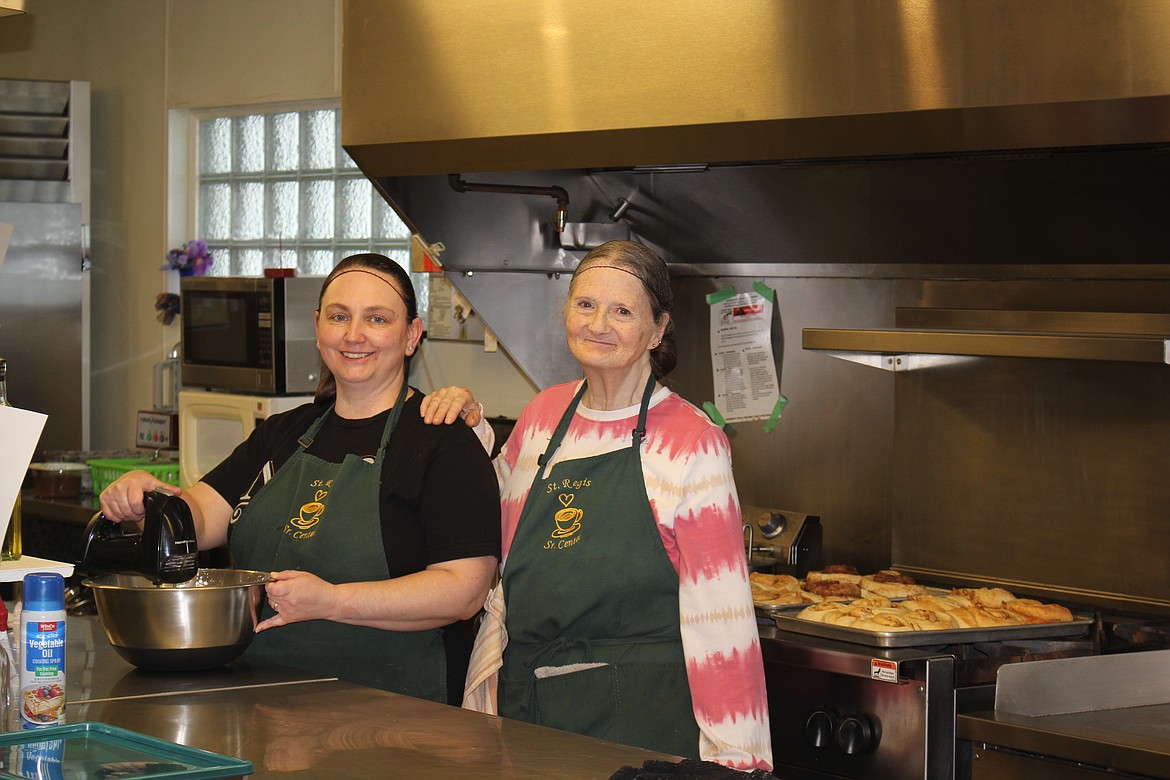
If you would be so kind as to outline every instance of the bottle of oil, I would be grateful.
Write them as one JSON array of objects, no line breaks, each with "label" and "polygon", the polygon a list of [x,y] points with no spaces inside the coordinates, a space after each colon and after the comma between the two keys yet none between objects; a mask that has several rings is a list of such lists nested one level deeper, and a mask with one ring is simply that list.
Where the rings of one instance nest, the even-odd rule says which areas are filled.
[{"label": "bottle of oil", "polygon": [[18,492],[13,508],[10,521],[5,533],[2,546],[0,550],[0,560],[7,561],[19,561],[22,556],[22,541],[21,518],[22,507],[20,494]]},{"label": "bottle of oil", "polygon": [[[21,524],[21,499],[18,491],[9,524],[6,531],[0,551],[0,559],[7,561],[20,560],[22,553]],[[9,405],[7,400],[6,377],[7,367],[6,360],[0,356],[0,405]]]}]

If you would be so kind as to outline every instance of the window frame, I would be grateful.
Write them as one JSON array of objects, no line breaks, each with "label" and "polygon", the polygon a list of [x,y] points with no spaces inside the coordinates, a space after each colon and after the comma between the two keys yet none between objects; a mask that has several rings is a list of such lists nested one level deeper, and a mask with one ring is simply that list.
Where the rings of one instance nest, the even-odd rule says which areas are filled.
[{"label": "window frame", "polygon": [[[313,100],[210,108],[172,110],[171,115],[171,163],[184,159],[181,168],[172,165],[171,170],[186,170],[181,182],[172,179],[169,225],[183,225],[187,228],[177,232],[172,226],[170,246],[177,246],[195,237],[200,228],[200,193],[203,182],[200,170],[200,123],[210,119],[285,113],[302,113],[323,110],[340,111],[340,100]],[[386,240],[375,237],[376,227],[373,223],[366,239],[339,240],[334,232],[332,239],[320,240],[319,249],[334,251],[333,265],[346,254],[364,251],[380,251],[391,255],[409,271],[413,239],[410,225],[402,220],[390,204],[385,204],[385,209],[400,221],[405,231],[402,238]],[[419,299],[420,314],[426,307],[425,275],[411,273]],[[293,251],[317,244],[315,240],[298,237],[292,239]],[[254,242],[262,252],[270,252],[274,239],[266,235]],[[254,241],[232,239],[227,242],[228,250],[246,248]],[[377,188],[354,166],[354,173],[371,188],[372,198],[380,198]],[[239,182],[240,176],[234,173],[223,176],[223,181],[233,185]],[[209,245],[223,253],[224,246],[222,240],[210,240]],[[265,257],[262,262],[263,267],[286,267],[283,259],[278,266]],[[337,175],[342,169],[334,167],[332,179],[336,182],[351,178]],[[213,266],[211,275],[225,275],[223,266]],[[299,169],[288,177],[299,180],[305,169]],[[266,159],[265,168],[258,179],[272,178],[268,172]],[[228,266],[227,275],[239,274],[238,269]],[[303,205],[303,195],[298,195],[298,209]],[[340,149],[340,124],[337,143]],[[298,233],[303,230],[303,224],[299,224]]]}]

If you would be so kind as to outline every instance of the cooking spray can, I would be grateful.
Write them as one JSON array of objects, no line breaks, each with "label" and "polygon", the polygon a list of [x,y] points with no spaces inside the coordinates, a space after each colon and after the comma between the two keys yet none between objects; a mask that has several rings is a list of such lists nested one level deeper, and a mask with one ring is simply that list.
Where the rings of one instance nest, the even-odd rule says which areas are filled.
[{"label": "cooking spray can", "polygon": [[59,573],[29,573],[23,579],[20,631],[21,655],[20,672],[20,700],[22,728],[34,728],[65,723],[66,683],[66,614],[64,606],[64,579]]}]

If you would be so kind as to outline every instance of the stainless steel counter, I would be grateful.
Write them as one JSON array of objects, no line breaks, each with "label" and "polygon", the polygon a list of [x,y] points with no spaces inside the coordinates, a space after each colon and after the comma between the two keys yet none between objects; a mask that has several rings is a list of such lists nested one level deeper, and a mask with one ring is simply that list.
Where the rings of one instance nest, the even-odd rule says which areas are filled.
[{"label": "stainless steel counter", "polygon": [[299,777],[330,779],[397,776],[415,778],[607,778],[624,765],[640,766],[647,758],[663,757],[654,753],[421,700],[334,681],[314,682],[98,701],[69,705],[66,713],[72,722],[87,720],[105,722],[172,741],[250,760],[255,766],[254,778],[279,777],[281,773],[297,771]]},{"label": "stainless steel counter", "polygon": [[67,625],[67,700],[71,704],[112,699],[123,699],[276,685],[294,682],[310,682],[336,679],[316,677],[295,669],[273,665],[258,665],[241,658],[220,669],[178,674],[170,674],[142,671],[121,658],[111,646],[97,618],[93,616],[70,616]]},{"label": "stainless steel counter", "polygon": [[[1081,765],[1085,771],[1093,767],[1114,772],[1126,772],[1138,777],[1170,780],[1170,704],[1034,717],[989,711],[957,715],[956,737],[976,743],[973,749],[973,766],[978,770],[980,761],[984,761],[993,773],[981,776],[1007,778],[1006,769],[990,767],[1005,760],[995,752],[1006,750],[1049,761],[1072,762]],[[1033,760],[1031,772],[1037,771]]]},{"label": "stainless steel counter", "polygon": [[277,777],[294,770],[302,778],[370,777],[455,778],[607,778],[624,765],[641,766],[644,760],[669,756],[515,721],[309,675],[282,667],[253,665],[241,659],[220,670],[190,674],[143,673],[116,656],[95,617],[68,618],[67,715],[68,722],[99,721],[193,747],[246,759],[254,764],[256,778]]}]

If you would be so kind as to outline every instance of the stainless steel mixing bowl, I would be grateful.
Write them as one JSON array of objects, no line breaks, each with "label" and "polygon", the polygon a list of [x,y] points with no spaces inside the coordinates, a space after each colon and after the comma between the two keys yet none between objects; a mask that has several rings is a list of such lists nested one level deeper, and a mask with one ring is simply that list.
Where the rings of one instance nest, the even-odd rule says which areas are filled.
[{"label": "stainless steel mixing bowl", "polygon": [[227,569],[201,569],[193,579],[185,583],[157,585],[138,575],[104,574],[84,581],[92,588],[100,620],[112,646],[121,657],[139,668],[154,671],[190,671],[216,668],[228,663],[244,652],[252,640],[269,575],[262,572]]}]

